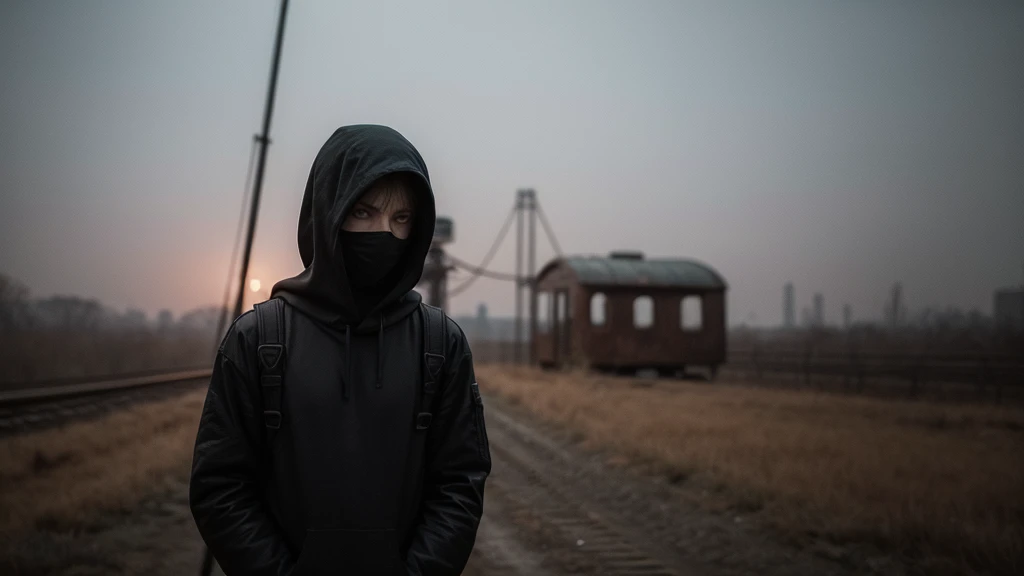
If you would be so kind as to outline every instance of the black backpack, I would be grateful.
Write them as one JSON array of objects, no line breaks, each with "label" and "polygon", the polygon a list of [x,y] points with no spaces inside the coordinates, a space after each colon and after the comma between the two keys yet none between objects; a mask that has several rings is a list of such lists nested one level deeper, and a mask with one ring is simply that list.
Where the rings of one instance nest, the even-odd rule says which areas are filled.
[{"label": "black backpack", "polygon": [[[285,366],[287,354],[284,329],[284,302],[276,297],[255,305],[258,322],[259,344],[257,351],[260,375],[260,385],[263,401],[264,421],[269,436],[279,429],[283,420],[282,405]],[[420,307],[423,329],[423,388],[415,421],[416,430],[421,431],[429,429],[433,416],[433,402],[443,380],[442,376],[445,359],[444,351],[447,340],[447,324],[443,310],[421,302]]]}]

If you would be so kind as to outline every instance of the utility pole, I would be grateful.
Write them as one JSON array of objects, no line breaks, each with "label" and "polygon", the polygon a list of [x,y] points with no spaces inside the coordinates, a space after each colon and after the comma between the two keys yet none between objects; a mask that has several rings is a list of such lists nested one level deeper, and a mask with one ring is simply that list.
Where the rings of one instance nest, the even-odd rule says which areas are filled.
[{"label": "utility pole", "polygon": [[267,149],[270,141],[269,134],[276,92],[276,88],[285,24],[288,4],[288,0],[282,0],[278,23],[268,91],[263,122],[262,133],[258,138],[260,145],[260,149],[255,177],[255,184],[253,192],[243,258],[233,317],[236,318],[241,315],[252,246],[258,214],[267,154]]},{"label": "utility pole", "polygon": [[[253,191],[245,247],[233,317],[236,318],[241,315],[249,263],[257,218],[260,198],[265,170],[267,150],[270,141],[269,136],[272,115],[288,5],[288,0],[282,0],[279,15],[267,97],[263,122],[262,133],[258,138],[260,146],[259,156],[255,178],[255,186]],[[210,549],[206,547],[201,568],[201,576],[208,576],[212,573],[214,558]]]},{"label": "utility pole", "polygon": [[523,197],[521,191],[517,191],[516,204],[515,202],[517,231],[516,238],[516,257],[515,280],[515,304],[514,315],[515,315],[513,359],[514,364],[519,364],[521,361],[522,329],[522,306],[521,291],[523,274],[522,269],[523,265],[522,258],[523,215],[522,211],[523,201]]},{"label": "utility pole", "polygon": [[453,241],[453,223],[450,218],[438,216],[435,221],[434,236],[427,256],[421,281],[427,282],[427,303],[447,311],[447,277],[450,270],[447,261],[444,245]]},{"label": "utility pole", "polygon": [[[515,326],[514,363],[518,364],[522,363],[523,357],[522,349],[523,343],[523,301],[524,291],[530,300],[528,310],[529,338],[532,343],[536,306],[533,294],[533,284],[535,272],[535,239],[536,197],[534,189],[517,189],[515,208],[517,223],[515,290]],[[524,237],[524,224],[527,226],[527,236]],[[524,267],[524,250],[526,261]],[[524,218],[529,220],[524,223]]]},{"label": "utility pole", "polygon": [[529,330],[527,338],[528,352],[528,359],[531,365],[535,361],[534,354],[533,340],[536,332],[537,302],[535,295],[536,263],[536,195],[534,189],[528,189],[523,191],[528,211],[528,224],[527,285],[527,298],[529,298],[529,317],[528,322]]}]

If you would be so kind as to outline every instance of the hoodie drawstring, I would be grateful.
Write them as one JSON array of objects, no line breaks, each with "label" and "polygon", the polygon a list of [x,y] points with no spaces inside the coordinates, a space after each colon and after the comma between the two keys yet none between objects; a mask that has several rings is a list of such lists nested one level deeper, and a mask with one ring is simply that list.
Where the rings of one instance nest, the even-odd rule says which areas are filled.
[{"label": "hoodie drawstring", "polygon": [[384,352],[384,316],[382,312],[380,319],[380,327],[378,337],[377,364],[376,383],[376,388],[382,388],[382,376]]},{"label": "hoodie drawstring", "polygon": [[347,400],[349,397],[349,381],[352,377],[351,346],[351,339],[350,335],[351,331],[351,327],[346,324],[345,331],[345,341],[346,355],[345,359],[346,369],[346,375],[342,381],[342,385],[343,399]]},{"label": "hoodie drawstring", "polygon": [[[343,399],[348,400],[350,396],[350,385],[352,381],[353,374],[351,348],[351,325],[345,325],[345,353],[346,375],[342,380],[342,389]],[[383,383],[382,378],[384,358],[384,333],[385,319],[383,314],[381,314],[379,328],[375,388],[381,388]]]}]

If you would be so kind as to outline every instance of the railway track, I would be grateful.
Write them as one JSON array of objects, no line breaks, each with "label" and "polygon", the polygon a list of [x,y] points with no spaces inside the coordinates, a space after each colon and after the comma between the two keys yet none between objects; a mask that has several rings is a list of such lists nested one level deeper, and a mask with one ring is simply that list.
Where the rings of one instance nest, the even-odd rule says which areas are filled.
[{"label": "railway track", "polygon": [[11,435],[59,425],[72,420],[93,417],[135,403],[162,399],[201,386],[208,382],[211,372],[210,368],[197,370],[176,371],[124,378],[109,378],[64,385],[28,387],[12,390],[0,391],[0,435]]},{"label": "railway track", "polygon": [[[563,449],[548,437],[521,423],[504,410],[488,410],[488,426],[494,469],[488,495],[504,513],[520,517],[543,533],[557,555],[551,573],[564,573],[567,567],[558,562],[571,564],[572,572],[648,576],[704,576],[714,573],[709,568],[697,565],[673,544],[676,532],[673,527],[637,508],[629,487],[608,478],[606,469],[587,462]],[[624,508],[634,508],[631,513],[623,514]]]},{"label": "railway track", "polygon": [[812,547],[799,551],[772,543],[743,510],[729,509],[711,515],[696,501],[680,498],[676,481],[639,474],[629,469],[609,466],[606,453],[580,449],[565,428],[536,420],[524,410],[495,397],[487,397],[487,426],[494,468],[485,493],[492,506],[485,510],[484,524],[492,512],[502,516],[501,523],[522,526],[522,531],[540,536],[508,547],[520,560],[512,570],[490,565],[482,574],[615,574],[641,576],[737,576],[751,574],[774,576],[810,574],[817,576],[844,576],[865,572],[818,555]]}]

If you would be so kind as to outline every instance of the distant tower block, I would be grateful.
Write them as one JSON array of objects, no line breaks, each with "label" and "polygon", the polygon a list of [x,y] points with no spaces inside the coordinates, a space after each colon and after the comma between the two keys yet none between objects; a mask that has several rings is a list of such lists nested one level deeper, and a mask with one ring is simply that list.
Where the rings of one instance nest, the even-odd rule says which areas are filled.
[{"label": "distant tower block", "polygon": [[823,295],[819,293],[814,294],[813,307],[813,322],[816,327],[822,327],[824,324],[824,312]]},{"label": "distant tower block", "polygon": [[490,328],[488,320],[488,310],[485,303],[479,303],[477,310],[476,326],[478,334],[477,336],[482,340],[486,340],[490,339]]},{"label": "distant tower block", "polygon": [[792,328],[795,326],[796,320],[794,288],[792,283],[788,283],[784,286],[783,309],[783,324],[785,328]]},{"label": "distant tower block", "polygon": [[849,329],[852,325],[852,309],[849,304],[845,304],[843,310],[843,323],[844,329]]},{"label": "distant tower block", "polygon": [[906,316],[906,312],[903,300],[902,287],[900,283],[896,283],[892,288],[890,299],[886,305],[885,312],[886,320],[891,328],[897,328],[901,326]]}]

